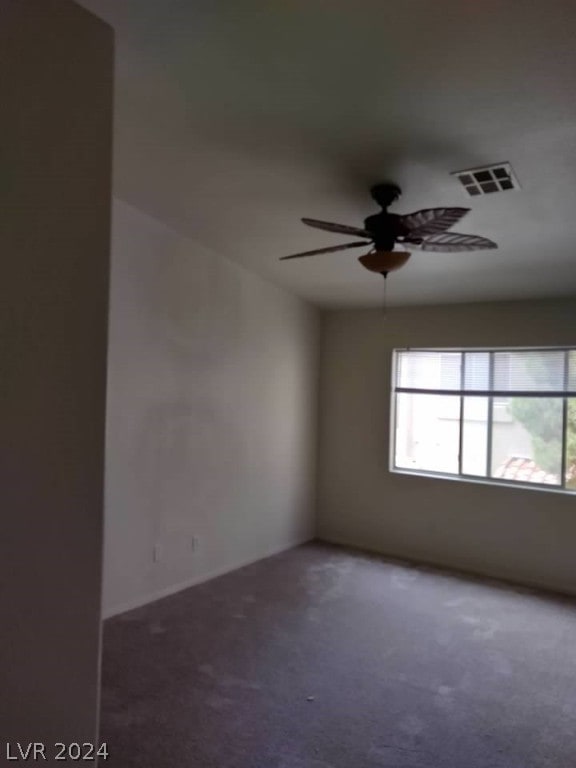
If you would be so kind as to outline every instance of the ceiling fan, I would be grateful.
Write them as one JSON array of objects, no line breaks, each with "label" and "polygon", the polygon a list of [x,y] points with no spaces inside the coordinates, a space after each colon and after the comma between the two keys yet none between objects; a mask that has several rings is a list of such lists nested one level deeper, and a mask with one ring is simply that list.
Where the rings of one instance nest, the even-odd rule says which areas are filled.
[{"label": "ceiling fan", "polygon": [[425,209],[404,215],[391,214],[386,210],[401,194],[401,189],[396,184],[384,183],[373,186],[369,193],[383,210],[365,219],[364,229],[307,218],[301,220],[309,226],[332,232],[363,237],[363,240],[312,250],[283,257],[279,260],[299,258],[360,247],[372,246],[370,251],[358,260],[368,270],[382,274],[386,278],[389,272],[404,266],[410,257],[410,252],[393,249],[397,243],[406,248],[434,252],[461,252],[497,248],[497,244],[487,238],[447,231],[471,209],[459,207],[444,207]]}]

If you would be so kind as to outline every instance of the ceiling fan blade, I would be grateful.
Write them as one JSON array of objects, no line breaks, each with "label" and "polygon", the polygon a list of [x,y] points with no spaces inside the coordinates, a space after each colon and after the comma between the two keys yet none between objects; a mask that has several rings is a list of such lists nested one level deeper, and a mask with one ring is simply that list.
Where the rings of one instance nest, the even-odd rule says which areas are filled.
[{"label": "ceiling fan blade", "polygon": [[344,250],[351,248],[370,245],[371,244],[364,241],[355,241],[357,242],[348,243],[340,245],[323,248],[295,254],[279,258],[281,260],[285,260],[310,256],[319,254],[328,253]]},{"label": "ceiling fan blade", "polygon": [[405,244],[409,247],[417,248],[424,251],[439,252],[461,252],[481,250],[494,249],[498,247],[496,243],[489,239],[480,236],[457,233],[444,233],[423,238],[420,242],[412,242],[406,239]]},{"label": "ceiling fan blade", "polygon": [[355,227],[333,223],[307,218],[302,218],[301,221],[309,226],[327,231],[364,237],[371,239],[371,235],[367,230]]},{"label": "ceiling fan blade", "polygon": [[438,208],[425,209],[409,214],[400,217],[400,225],[401,229],[405,230],[404,236],[408,238],[413,237],[423,237],[444,232],[456,223],[464,216],[468,213],[470,209],[458,207],[442,207]]}]

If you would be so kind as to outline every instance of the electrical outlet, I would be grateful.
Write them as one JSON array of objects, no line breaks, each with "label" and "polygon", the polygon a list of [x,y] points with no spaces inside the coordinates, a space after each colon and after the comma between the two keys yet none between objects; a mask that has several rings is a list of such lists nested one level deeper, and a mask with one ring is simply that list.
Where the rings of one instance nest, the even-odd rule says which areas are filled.
[{"label": "electrical outlet", "polygon": [[153,548],[153,554],[152,558],[154,563],[157,563],[161,561],[161,557],[162,553],[161,550],[161,545],[159,544],[155,544]]}]

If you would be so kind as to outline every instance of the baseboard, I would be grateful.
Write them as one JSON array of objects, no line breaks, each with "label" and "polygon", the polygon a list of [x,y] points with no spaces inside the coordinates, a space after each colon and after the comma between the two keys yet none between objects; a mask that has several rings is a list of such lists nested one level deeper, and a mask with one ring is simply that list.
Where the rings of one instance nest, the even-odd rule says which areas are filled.
[{"label": "baseboard", "polygon": [[465,578],[474,579],[506,585],[510,587],[543,592],[572,599],[576,598],[576,589],[573,585],[554,584],[534,579],[522,579],[506,573],[470,568],[464,564],[454,562],[450,563],[429,558],[409,553],[392,552],[359,542],[353,542],[343,537],[329,535],[317,536],[317,541],[331,545],[379,557],[385,560],[414,567],[423,567]]},{"label": "baseboard", "polygon": [[172,595],[184,590],[239,569],[276,555],[312,541],[316,538],[312,535],[288,544],[273,548],[260,555],[242,561],[238,561],[220,568],[198,575],[179,583],[155,591],[145,596],[125,602],[102,611],[102,618],[105,620]]}]

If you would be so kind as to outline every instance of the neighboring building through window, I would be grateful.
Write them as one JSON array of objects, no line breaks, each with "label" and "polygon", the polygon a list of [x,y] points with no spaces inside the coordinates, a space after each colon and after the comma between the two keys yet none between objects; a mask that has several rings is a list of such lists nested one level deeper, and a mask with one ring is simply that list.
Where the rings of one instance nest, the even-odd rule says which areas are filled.
[{"label": "neighboring building through window", "polygon": [[560,349],[428,350],[396,350],[393,387],[394,424],[391,469],[426,474],[439,474],[576,491],[576,350]]}]

